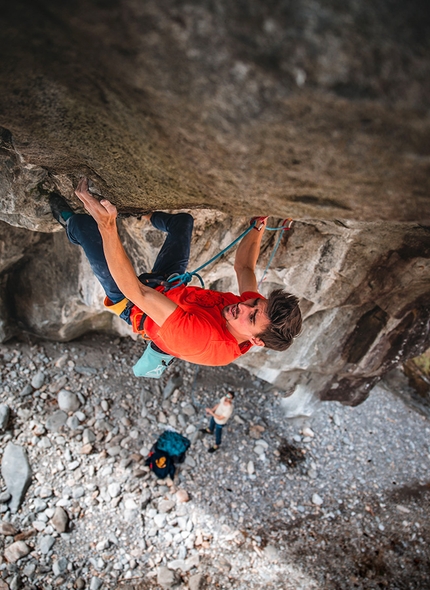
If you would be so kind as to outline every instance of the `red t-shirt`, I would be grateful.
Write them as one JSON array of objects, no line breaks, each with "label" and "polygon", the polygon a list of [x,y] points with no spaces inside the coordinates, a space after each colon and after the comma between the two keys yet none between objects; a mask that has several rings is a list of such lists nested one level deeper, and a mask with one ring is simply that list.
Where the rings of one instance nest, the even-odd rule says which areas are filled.
[{"label": "red t-shirt", "polygon": [[[228,364],[249,350],[252,346],[250,342],[245,342],[240,345],[227,329],[226,321],[222,314],[222,310],[228,305],[245,301],[252,298],[264,298],[257,292],[247,292],[239,296],[232,293],[217,292],[197,287],[186,287],[182,286],[168,291],[164,294],[178,306],[160,328],[151,318],[147,317],[144,324],[144,332],[158,347],[167,353],[192,363],[211,366],[219,366]],[[132,312],[132,316],[136,314],[139,310],[135,307]]]}]

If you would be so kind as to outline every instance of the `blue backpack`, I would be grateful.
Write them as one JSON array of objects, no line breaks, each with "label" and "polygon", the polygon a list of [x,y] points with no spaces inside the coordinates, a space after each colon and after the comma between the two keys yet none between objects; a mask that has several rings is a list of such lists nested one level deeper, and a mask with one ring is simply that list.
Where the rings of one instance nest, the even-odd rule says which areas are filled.
[{"label": "blue backpack", "polygon": [[190,440],[186,437],[174,431],[166,430],[157,440],[154,444],[145,462],[145,463],[161,480],[169,476],[173,478],[176,470],[175,463],[182,463],[185,459],[185,454],[191,444]]}]

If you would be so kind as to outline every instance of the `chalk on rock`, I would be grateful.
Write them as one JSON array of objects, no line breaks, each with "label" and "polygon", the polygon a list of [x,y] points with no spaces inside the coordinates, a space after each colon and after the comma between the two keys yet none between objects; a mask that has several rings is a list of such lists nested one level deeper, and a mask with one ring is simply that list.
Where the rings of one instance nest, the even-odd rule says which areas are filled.
[{"label": "chalk on rock", "polygon": [[9,442],[4,452],[1,467],[2,475],[7,487],[8,492],[12,498],[10,502],[9,507],[12,513],[16,513],[20,506],[24,498],[26,492],[31,482],[32,472],[26,454],[23,448],[10,442]]}]

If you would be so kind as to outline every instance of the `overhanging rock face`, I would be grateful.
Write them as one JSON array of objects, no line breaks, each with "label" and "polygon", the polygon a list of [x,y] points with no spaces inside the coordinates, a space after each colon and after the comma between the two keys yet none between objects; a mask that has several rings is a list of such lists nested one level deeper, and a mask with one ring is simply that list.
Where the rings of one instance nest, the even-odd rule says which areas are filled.
[{"label": "overhanging rock face", "polygon": [[[395,225],[350,223],[340,226],[334,223],[301,224],[291,239],[288,270],[274,271],[273,276],[282,276],[293,292],[301,293],[306,320],[302,334],[285,354],[267,351],[265,360],[261,364],[257,374],[292,392],[299,383],[304,391],[317,392],[322,400],[348,400],[352,405],[363,401],[371,387],[386,371],[422,350],[429,336],[429,313],[430,305],[429,276],[430,232],[417,225]],[[252,352],[239,363],[249,368],[256,362],[258,352]]]},{"label": "overhanging rock face", "polygon": [[[3,11],[0,51],[0,341],[26,330],[47,338],[69,340],[92,329],[124,331],[124,324],[102,309],[102,293],[79,249],[70,245],[49,212],[48,195],[54,189],[79,207],[72,190],[83,174],[124,213],[158,209],[192,209],[197,219],[191,267],[197,267],[237,236],[253,215],[272,213],[274,223],[290,215],[297,220],[294,231],[286,234],[261,290],[283,286],[300,297],[305,318],[303,333],[285,355],[257,349],[240,360],[241,364],[301,400],[334,399],[357,405],[386,370],[428,347],[430,202],[429,169],[430,93],[429,12],[419,0],[402,3],[345,0],[341,5],[334,1],[262,2],[135,0],[60,3],[49,0],[16,0]],[[121,231],[138,272],[149,269],[162,238],[133,217],[121,222]],[[231,255],[204,274],[207,287],[235,290]],[[275,236],[268,235],[262,249],[261,268],[267,263]]]},{"label": "overhanging rock face", "polygon": [[57,2],[53,0],[15,0],[3,12],[0,46],[0,121],[1,131],[0,185],[2,189],[0,219],[14,225],[46,231],[43,196],[54,187],[68,197],[81,174],[89,176],[122,209],[215,208],[231,215],[256,215],[263,211],[294,218],[411,221],[430,221],[428,174],[429,154],[430,63],[428,41],[429,13],[418,0],[400,3],[346,0],[341,7],[337,1],[259,2],[147,0]]},{"label": "overhanging rock face", "polygon": [[[430,232],[417,224],[392,224],[355,222],[297,221],[292,232],[286,232],[261,288],[264,295],[281,286],[300,297],[305,320],[302,334],[288,351],[282,353],[256,348],[238,361],[240,365],[291,394],[295,391],[309,408],[313,399],[336,400],[355,405],[364,400],[371,388],[385,372],[424,349],[429,335],[430,284]],[[102,308],[103,294],[80,248],[68,243],[64,230],[52,234],[23,233],[40,236],[38,242],[23,254],[20,264],[8,265],[2,323],[10,326],[9,335],[18,329],[25,329],[44,337],[66,341],[93,329],[112,330],[127,334],[127,326]],[[235,238],[244,228],[243,221],[231,218],[214,211],[197,211],[190,269],[198,267]],[[138,273],[150,269],[164,236],[144,221],[129,219],[121,222],[121,234]],[[202,273],[207,287],[237,292],[233,268],[234,254],[229,254]],[[259,265],[263,270],[269,259],[276,236],[267,232]],[[8,233],[21,232],[3,224]]]}]

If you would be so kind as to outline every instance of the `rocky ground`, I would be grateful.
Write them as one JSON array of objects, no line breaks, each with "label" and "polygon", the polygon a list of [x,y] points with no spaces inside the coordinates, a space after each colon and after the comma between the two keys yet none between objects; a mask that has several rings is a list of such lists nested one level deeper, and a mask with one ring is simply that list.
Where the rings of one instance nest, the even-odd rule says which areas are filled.
[{"label": "rocky ground", "polygon": [[[430,577],[430,423],[425,411],[379,385],[365,403],[355,409],[325,402],[312,418],[288,421],[282,418],[281,393],[237,367],[195,370],[191,365],[177,361],[160,382],[134,379],[130,367],[142,352],[142,345],[129,340],[96,335],[66,344],[30,340],[9,342],[0,346],[1,371],[0,394],[0,447],[3,479],[0,495],[0,589],[113,588],[128,590],[155,588],[288,589],[427,589]],[[174,428],[193,440],[185,462],[178,467],[174,480],[158,480],[143,464],[150,447],[166,428]],[[197,432],[205,423],[204,406],[214,404],[227,388],[236,391],[235,414],[224,433],[223,447],[215,454],[206,453],[211,439]],[[21,502],[19,486],[29,482],[28,466],[32,472],[30,486]],[[404,385],[391,381],[390,388]]]}]

